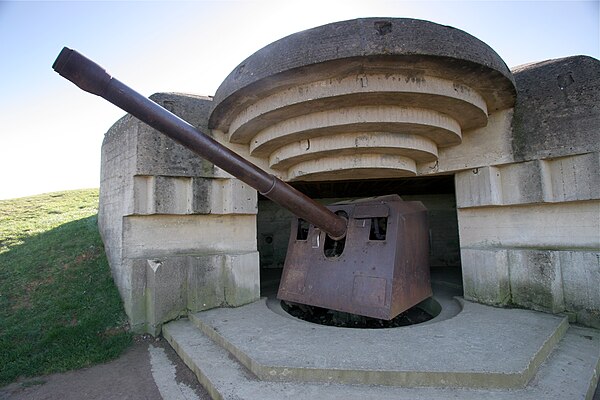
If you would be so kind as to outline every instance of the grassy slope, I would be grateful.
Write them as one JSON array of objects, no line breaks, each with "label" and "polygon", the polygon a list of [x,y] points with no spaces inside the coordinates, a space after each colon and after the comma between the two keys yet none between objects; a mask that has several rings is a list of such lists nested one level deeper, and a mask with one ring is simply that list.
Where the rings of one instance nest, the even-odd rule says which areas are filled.
[{"label": "grassy slope", "polygon": [[131,336],[126,330],[126,319],[118,293],[112,279],[97,228],[98,189],[54,193],[12,200],[0,200],[0,387],[22,376],[32,376],[74,369],[115,358],[131,343]]}]

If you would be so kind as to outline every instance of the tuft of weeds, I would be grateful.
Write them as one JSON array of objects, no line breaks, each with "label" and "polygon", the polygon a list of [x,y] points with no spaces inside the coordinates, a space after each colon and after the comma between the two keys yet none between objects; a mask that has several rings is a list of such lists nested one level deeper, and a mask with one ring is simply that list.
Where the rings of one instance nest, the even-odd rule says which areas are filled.
[{"label": "tuft of weeds", "polygon": [[113,282],[97,227],[98,189],[90,189],[46,194],[18,199],[0,201],[0,387],[22,377],[29,377],[79,368],[117,358],[131,343],[132,337],[127,328],[127,321],[118,292]]}]

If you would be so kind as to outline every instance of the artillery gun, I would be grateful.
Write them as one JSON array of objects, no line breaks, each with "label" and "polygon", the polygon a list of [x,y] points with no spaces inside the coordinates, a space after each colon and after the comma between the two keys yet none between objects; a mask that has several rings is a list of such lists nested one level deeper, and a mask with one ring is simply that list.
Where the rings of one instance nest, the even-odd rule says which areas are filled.
[{"label": "artillery gun", "polygon": [[403,201],[397,194],[351,201],[324,206],[316,202],[273,175],[261,169],[154,102],[112,77],[101,67],[77,52],[65,47],[54,62],[53,69],[85,91],[98,95],[181,144],[252,187],[261,194],[295,214],[278,294],[278,299],[365,316],[389,320],[432,295],[428,260],[429,240],[426,208],[419,201]]}]

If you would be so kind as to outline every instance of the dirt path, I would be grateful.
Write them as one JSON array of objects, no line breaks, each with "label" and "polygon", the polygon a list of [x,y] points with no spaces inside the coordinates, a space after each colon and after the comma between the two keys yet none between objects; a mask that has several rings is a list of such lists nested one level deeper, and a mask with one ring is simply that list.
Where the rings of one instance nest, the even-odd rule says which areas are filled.
[{"label": "dirt path", "polygon": [[78,400],[82,399],[97,400],[164,400],[178,399],[187,400],[206,400],[210,399],[206,391],[198,382],[195,376],[182,362],[166,341],[162,339],[156,340],[152,338],[138,338],[135,344],[118,359],[108,363],[70,372],[50,375],[34,378],[24,379],[0,389],[0,399],[21,400]]}]

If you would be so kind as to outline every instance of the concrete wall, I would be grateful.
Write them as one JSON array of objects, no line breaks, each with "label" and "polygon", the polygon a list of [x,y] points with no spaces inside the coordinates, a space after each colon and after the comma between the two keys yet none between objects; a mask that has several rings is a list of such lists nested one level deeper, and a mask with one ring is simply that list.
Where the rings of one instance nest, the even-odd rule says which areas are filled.
[{"label": "concrete wall", "polygon": [[[237,306],[259,299],[258,256],[256,246],[256,224],[257,200],[255,191],[134,118],[126,116],[115,124],[107,134],[102,147],[102,172],[100,196],[99,225],[115,281],[120,291],[133,331],[158,333],[162,323],[187,313],[220,306]],[[172,94],[159,94],[152,97],[157,102],[206,132],[206,121],[210,99]]]},{"label": "concrete wall", "polygon": [[479,147],[477,153],[463,145],[447,152],[467,154],[471,150],[477,159],[486,154],[489,162],[464,163],[471,168],[455,174],[465,298],[488,304],[518,306],[556,313],[566,313],[573,321],[600,328],[600,65],[599,61],[586,57],[573,57],[525,66],[514,71],[518,92],[517,101],[509,129],[494,131],[494,140]]},{"label": "concrete wall", "polygon": [[[576,185],[588,187],[578,191],[573,179],[570,184],[562,178],[563,169],[557,166],[587,160],[593,163],[580,167],[584,170],[598,170],[598,154],[576,156],[549,161],[529,162],[462,172],[456,175],[458,217],[465,298],[494,305],[515,305],[555,313],[570,313],[578,322],[598,327],[600,320],[599,308],[600,304],[600,206],[597,175],[581,174]],[[547,184],[559,180],[560,190]]]}]

